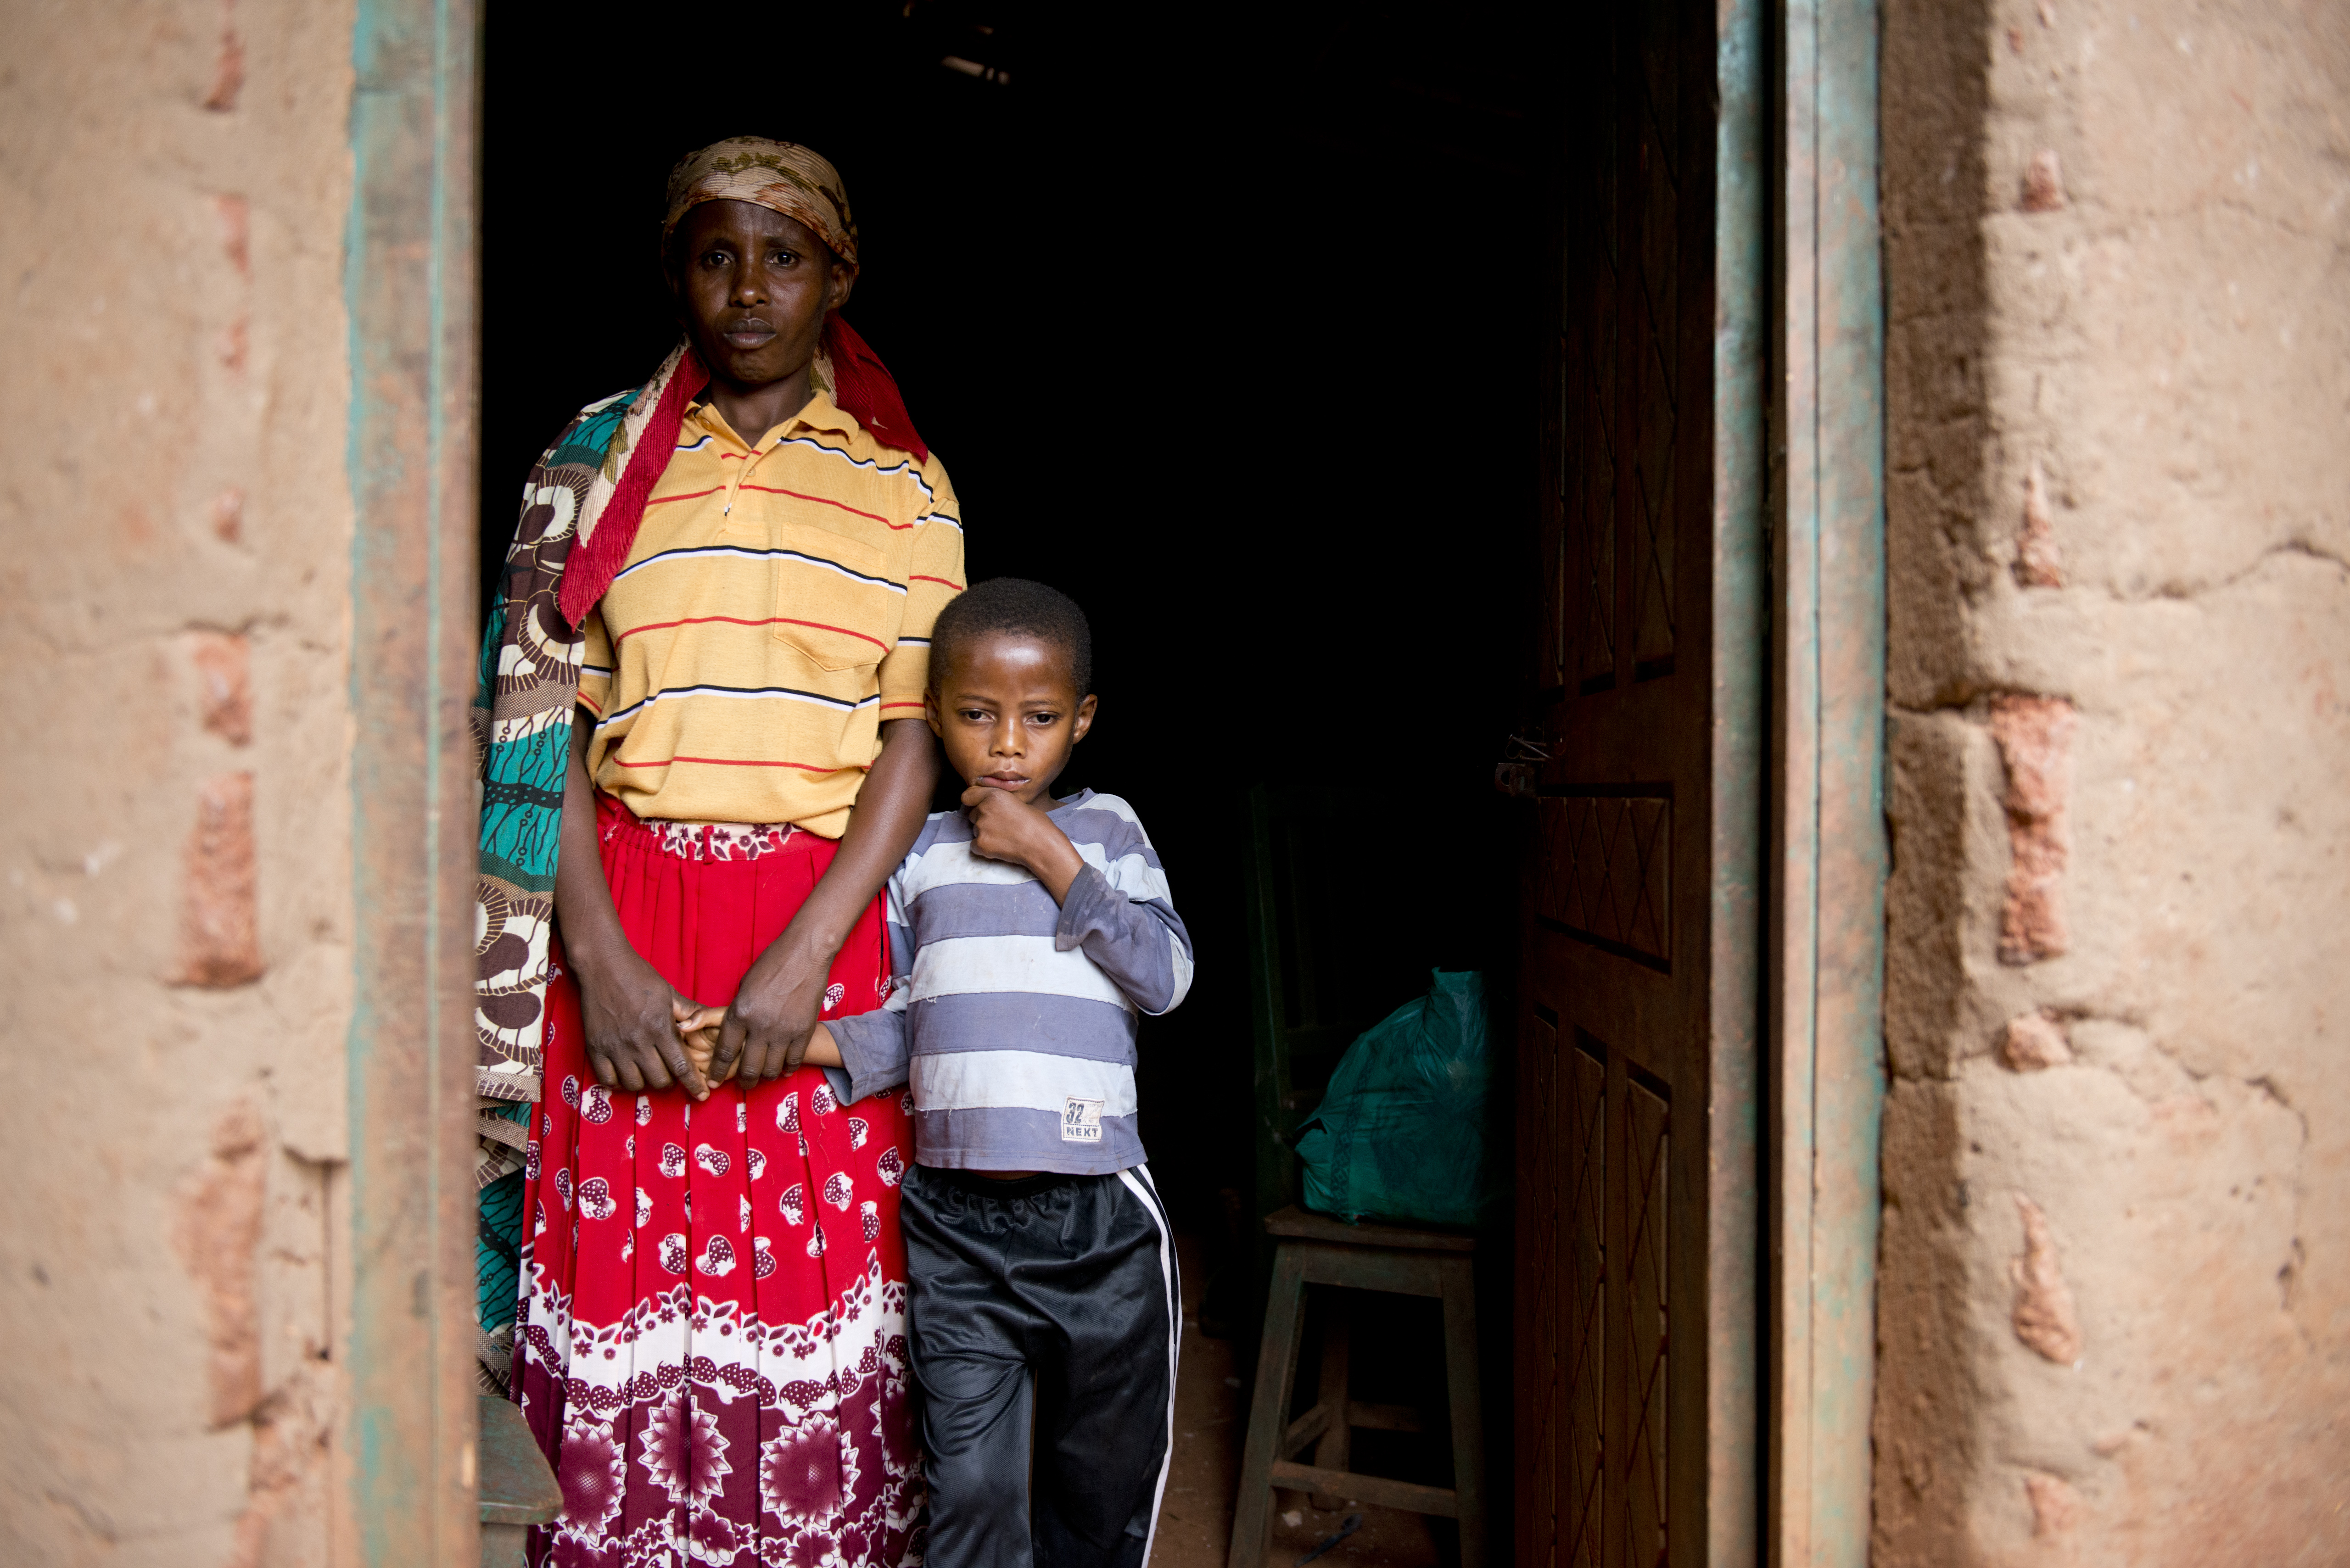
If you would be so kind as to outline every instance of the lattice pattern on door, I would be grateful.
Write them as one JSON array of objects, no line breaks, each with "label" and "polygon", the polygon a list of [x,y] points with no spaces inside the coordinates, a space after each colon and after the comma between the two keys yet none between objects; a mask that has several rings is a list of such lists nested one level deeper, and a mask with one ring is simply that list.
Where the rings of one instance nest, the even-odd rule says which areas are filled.
[{"label": "lattice pattern on door", "polygon": [[1521,1174],[1522,1231],[1538,1285],[1529,1306],[1534,1367],[1542,1386],[1532,1429],[1534,1493],[1523,1513],[1537,1533],[1521,1543],[1521,1562],[1554,1568],[1600,1568],[1603,1562],[1657,1568],[1667,1561],[1669,1299],[1669,1086],[1581,1030],[1560,1030],[1547,1008],[1537,1007],[1523,1111],[1555,1136],[1531,1144]]},{"label": "lattice pattern on door", "polygon": [[1625,1253],[1622,1338],[1629,1381],[1623,1502],[1627,1563],[1644,1568],[1666,1563],[1667,1521],[1668,1228],[1669,1212],[1668,1105],[1659,1085],[1627,1073],[1625,1101],[1627,1245]]},{"label": "lattice pattern on door", "polygon": [[1561,683],[1571,695],[1606,690],[1615,685],[1617,578],[1616,526],[1619,254],[1614,76],[1604,72],[1594,89],[1589,134],[1594,141],[1568,220],[1570,241],[1561,335],[1558,477],[1560,526],[1558,588]]},{"label": "lattice pattern on door", "polygon": [[1596,1568],[1601,1560],[1607,1317],[1604,1221],[1606,1199],[1606,1067],[1579,1033],[1562,1075],[1567,1086],[1558,1127],[1561,1151],[1568,1162],[1561,1214],[1563,1360],[1561,1403],[1565,1431],[1558,1534],[1565,1562]]},{"label": "lattice pattern on door", "polygon": [[1676,479],[1681,399],[1677,379],[1684,329],[1679,296],[1682,161],[1674,17],[1669,8],[1650,4],[1638,16],[1638,69],[1628,83],[1607,72],[1598,84],[1568,217],[1569,241],[1560,325],[1558,410],[1544,421],[1556,442],[1555,671],[1568,695],[1586,695],[1672,673],[1677,643],[1676,545],[1680,509]]},{"label": "lattice pattern on door", "polygon": [[1655,968],[1669,968],[1670,958],[1670,798],[1612,793],[1545,796],[1540,805],[1544,839],[1536,906],[1540,915],[1580,937]]},{"label": "lattice pattern on door", "polygon": [[1560,1461],[1562,1293],[1566,1283],[1560,1265],[1563,1248],[1571,1239],[1562,1205],[1561,1078],[1566,1064],[1561,1058],[1555,1016],[1537,1006],[1527,1026],[1526,1044],[1520,1062],[1516,1219],[1519,1255],[1520,1378],[1534,1386],[1517,1399],[1517,1438],[1525,1482],[1518,1511],[1534,1537],[1516,1542],[1519,1560],[1533,1568],[1556,1568],[1562,1560],[1555,1538],[1562,1469]]},{"label": "lattice pattern on door", "polygon": [[1634,167],[1638,264],[1627,296],[1626,397],[1636,411],[1629,535],[1631,619],[1635,680],[1670,673],[1675,646],[1674,543],[1678,518],[1674,490],[1679,314],[1678,86],[1669,10],[1654,5],[1643,8]]},{"label": "lattice pattern on door", "polygon": [[1546,1009],[1536,1007],[1521,1113],[1541,1136],[1527,1139],[1520,1169],[1520,1233],[1536,1291],[1524,1306],[1531,1342],[1526,1348],[1541,1393],[1529,1406],[1536,1417],[1520,1438],[1532,1449],[1532,1495],[1523,1501],[1522,1517],[1534,1521],[1535,1538],[1519,1542],[1519,1562],[1545,1568],[1599,1568],[1606,1527],[1606,1446],[1608,1329],[1606,1266],[1607,1096],[1605,1047],[1576,1031],[1563,1037]]}]

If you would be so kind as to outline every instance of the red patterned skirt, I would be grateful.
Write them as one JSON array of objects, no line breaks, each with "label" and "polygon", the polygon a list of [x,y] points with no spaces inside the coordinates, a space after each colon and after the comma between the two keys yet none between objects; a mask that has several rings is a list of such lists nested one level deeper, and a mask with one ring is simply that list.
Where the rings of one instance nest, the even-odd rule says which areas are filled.
[{"label": "red patterned skirt", "polygon": [[[532,1428],[557,1470],[566,1511],[532,1538],[532,1563],[619,1568],[918,1564],[921,1484],[918,1438],[907,1391],[905,1258],[898,1220],[898,1183],[913,1146],[901,1093],[842,1106],[815,1067],[744,1093],[730,1083],[696,1106],[680,1089],[636,1096],[598,1086],[586,1060],[577,987],[557,955],[549,996],[544,1095],[526,1154],[531,1196],[514,1384]],[[833,858],[836,844],[798,830],[644,823],[608,800],[598,814],[603,865],[624,929],[638,950],[683,994],[708,1006],[730,1002],[753,960],[782,932]],[[832,968],[826,1016],[868,1011],[885,994],[888,969],[879,900],[859,921]]]}]

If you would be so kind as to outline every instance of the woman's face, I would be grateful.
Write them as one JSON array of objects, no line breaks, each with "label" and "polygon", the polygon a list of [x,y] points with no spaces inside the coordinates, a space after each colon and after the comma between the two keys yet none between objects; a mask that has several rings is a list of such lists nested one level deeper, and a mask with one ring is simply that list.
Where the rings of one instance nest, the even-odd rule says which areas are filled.
[{"label": "woman's face", "polygon": [[671,285],[692,345],[715,377],[746,389],[779,381],[806,369],[816,352],[825,314],[847,301],[855,270],[838,260],[812,231],[795,219],[755,203],[724,200],[702,202],[685,214],[673,243]]}]

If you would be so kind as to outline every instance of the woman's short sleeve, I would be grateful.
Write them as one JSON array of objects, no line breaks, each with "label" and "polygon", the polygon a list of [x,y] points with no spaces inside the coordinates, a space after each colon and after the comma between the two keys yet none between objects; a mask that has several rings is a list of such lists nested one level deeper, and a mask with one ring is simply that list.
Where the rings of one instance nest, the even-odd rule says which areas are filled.
[{"label": "woman's short sleeve", "polygon": [[895,648],[881,660],[879,674],[881,721],[921,717],[924,691],[928,683],[931,634],[940,610],[966,586],[962,524],[957,500],[942,466],[934,453],[925,464],[923,478],[931,498],[916,523],[905,612]]},{"label": "woman's short sleeve", "polygon": [[606,711],[613,678],[614,654],[599,606],[590,609],[581,628],[585,646],[578,693],[580,702],[601,718]]}]

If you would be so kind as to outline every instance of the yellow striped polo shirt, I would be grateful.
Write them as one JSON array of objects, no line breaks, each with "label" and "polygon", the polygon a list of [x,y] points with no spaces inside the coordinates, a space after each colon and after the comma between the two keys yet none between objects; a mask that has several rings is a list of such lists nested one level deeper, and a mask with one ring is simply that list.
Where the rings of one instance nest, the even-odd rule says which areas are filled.
[{"label": "yellow striped polo shirt", "polygon": [[820,389],[800,413],[749,447],[708,401],[688,409],[674,455],[650,496],[627,560],[588,621],[579,702],[594,715],[589,775],[643,819],[796,825],[829,838],[843,834],[865,771],[879,754],[881,722],[920,717],[931,627],[941,608],[964,587],[963,544],[958,506],[941,463],[879,444]]}]

